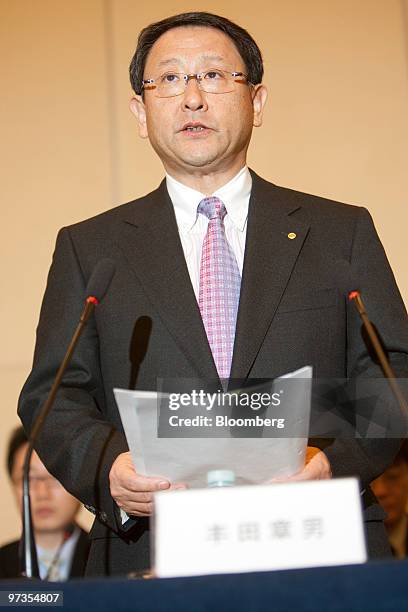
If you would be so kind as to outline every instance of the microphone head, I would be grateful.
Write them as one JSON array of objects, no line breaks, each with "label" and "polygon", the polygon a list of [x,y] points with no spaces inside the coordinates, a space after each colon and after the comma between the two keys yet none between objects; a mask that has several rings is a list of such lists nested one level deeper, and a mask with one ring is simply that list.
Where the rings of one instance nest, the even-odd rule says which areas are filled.
[{"label": "microphone head", "polygon": [[108,258],[104,258],[98,262],[93,271],[88,282],[86,290],[86,297],[87,301],[92,301],[97,304],[101,302],[105,295],[109,287],[115,271],[115,264],[113,260]]}]

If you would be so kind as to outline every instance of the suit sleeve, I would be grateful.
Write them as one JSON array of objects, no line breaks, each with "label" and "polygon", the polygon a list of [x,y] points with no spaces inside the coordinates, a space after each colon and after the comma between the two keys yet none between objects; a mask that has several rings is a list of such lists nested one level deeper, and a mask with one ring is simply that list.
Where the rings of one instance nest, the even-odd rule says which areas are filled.
[{"label": "suit sleeve", "polygon": [[[408,331],[407,314],[392,272],[381,243],[374,227],[371,217],[366,209],[360,207],[356,223],[350,259],[351,287],[360,291],[366,306],[370,319],[380,332],[392,366],[398,377],[408,378]],[[395,437],[386,439],[373,438],[360,440],[348,439],[337,439],[323,446],[332,466],[334,476],[359,475],[364,489],[391,464],[400,444],[400,439]],[[372,379],[373,388],[379,389],[382,410],[388,411],[390,422],[401,423],[401,438],[407,425],[406,416],[400,414],[400,410],[390,391],[379,366],[375,364],[363,339],[360,318],[353,304],[349,304],[347,312],[347,375],[349,379],[361,381],[368,378]]]},{"label": "suit sleeve", "polygon": [[[92,316],[80,339],[70,365],[64,377],[53,407],[47,418],[36,445],[36,450],[50,472],[61,481],[65,488],[95,513],[98,519],[117,532],[132,526],[132,520],[122,527],[117,506],[110,495],[109,482],[109,471],[116,457],[129,449],[124,434],[116,429],[104,417],[105,396],[100,365],[98,335]],[[18,411],[26,431],[30,431],[48,393],[83,309],[86,286],[88,279],[78,260],[68,229],[64,228],[59,233],[42,305],[36,340],[36,345],[32,371],[21,392]]]}]

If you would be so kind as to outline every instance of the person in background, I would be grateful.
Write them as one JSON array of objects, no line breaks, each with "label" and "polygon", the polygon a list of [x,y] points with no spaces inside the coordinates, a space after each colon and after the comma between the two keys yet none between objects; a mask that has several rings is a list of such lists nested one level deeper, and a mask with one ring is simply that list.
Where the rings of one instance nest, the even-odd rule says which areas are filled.
[{"label": "person in background", "polygon": [[408,442],[406,439],[392,465],[378,478],[373,482],[371,486],[382,507],[388,515],[385,521],[385,526],[388,534],[389,540],[394,556],[400,559],[404,558],[408,556]]},{"label": "person in background", "polygon": [[[72,577],[84,576],[89,547],[88,535],[76,524],[75,519],[81,503],[64,489],[60,482],[52,476],[34,450],[30,465],[30,495],[35,538],[40,574],[42,580],[62,581]],[[28,440],[22,427],[18,427],[11,436],[8,447],[7,466],[20,514],[22,510],[22,487],[24,462],[28,446]],[[16,540],[0,548],[0,578],[14,578],[19,576],[19,547],[20,541]]]}]

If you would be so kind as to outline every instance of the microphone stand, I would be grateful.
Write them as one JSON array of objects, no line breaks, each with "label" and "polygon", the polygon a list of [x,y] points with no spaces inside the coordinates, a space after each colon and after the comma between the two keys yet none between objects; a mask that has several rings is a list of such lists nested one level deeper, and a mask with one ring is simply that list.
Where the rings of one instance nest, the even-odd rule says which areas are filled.
[{"label": "microphone stand", "polygon": [[51,409],[64,374],[72,356],[79,339],[85,326],[95,307],[99,302],[96,297],[91,296],[86,299],[86,303],[75,331],[65,355],[63,361],[60,366],[48,396],[35,422],[30,435],[23,471],[23,508],[22,515],[23,521],[21,557],[20,562],[21,576],[30,579],[40,578],[32,520],[30,495],[29,478],[29,470],[31,458],[38,435]]},{"label": "microphone stand", "polygon": [[359,292],[357,291],[351,291],[349,294],[349,300],[354,302],[374,350],[379,361],[380,365],[392,391],[406,419],[408,419],[408,406],[400,387],[397,382],[396,376],[383,349],[382,345],[379,339],[378,335],[367,314],[364,303]]}]

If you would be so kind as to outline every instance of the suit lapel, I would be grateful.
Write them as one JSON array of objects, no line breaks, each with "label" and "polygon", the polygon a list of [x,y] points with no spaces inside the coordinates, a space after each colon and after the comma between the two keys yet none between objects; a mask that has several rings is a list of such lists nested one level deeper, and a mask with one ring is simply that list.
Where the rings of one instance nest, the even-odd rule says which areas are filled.
[{"label": "suit lapel", "polygon": [[163,180],[158,189],[130,207],[125,219],[121,223],[119,238],[119,244],[127,259],[130,266],[142,284],[152,304],[180,348],[195,366],[199,376],[208,379],[217,379],[218,377],[187,268],[180,240],[173,207]]},{"label": "suit lapel", "polygon": [[[122,222],[118,238],[120,247],[159,315],[180,348],[194,365],[200,377],[214,380],[218,377],[187,268],[179,236],[173,207],[163,180],[158,189],[131,206]],[[300,206],[297,200],[289,201],[288,192],[265,181],[252,172],[253,186],[250,201],[242,283],[231,374],[232,378],[244,378],[248,376],[276,312],[309,229],[309,225],[295,218],[293,214]],[[296,235],[290,240],[289,234]]]},{"label": "suit lapel", "polygon": [[300,207],[298,201],[288,202],[285,190],[266,182],[253,173],[253,184],[250,201],[242,283],[232,366],[231,377],[237,379],[247,377],[256,358],[269,327],[273,319],[309,229],[308,225],[293,218],[292,213]]}]

